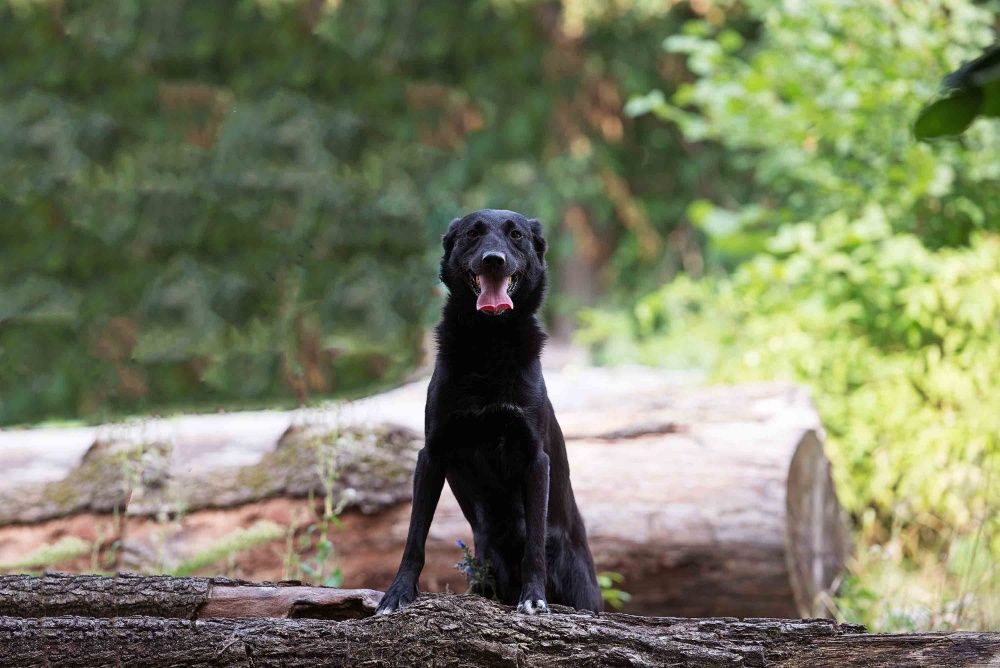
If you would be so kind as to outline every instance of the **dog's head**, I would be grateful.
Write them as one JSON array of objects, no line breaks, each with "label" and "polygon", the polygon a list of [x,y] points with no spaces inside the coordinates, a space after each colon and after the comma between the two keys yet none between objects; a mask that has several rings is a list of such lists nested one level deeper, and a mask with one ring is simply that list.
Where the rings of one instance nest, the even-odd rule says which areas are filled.
[{"label": "dog's head", "polygon": [[540,223],[515,212],[506,210],[483,209],[453,220],[443,238],[444,252],[441,263],[440,277],[449,290],[450,298],[460,308],[467,307],[485,315],[496,316],[533,313],[538,309],[544,293],[546,244]]}]

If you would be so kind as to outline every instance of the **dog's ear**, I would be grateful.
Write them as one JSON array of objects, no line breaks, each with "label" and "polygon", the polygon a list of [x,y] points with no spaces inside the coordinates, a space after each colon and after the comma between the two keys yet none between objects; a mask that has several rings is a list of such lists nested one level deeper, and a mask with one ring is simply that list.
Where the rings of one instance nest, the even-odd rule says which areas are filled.
[{"label": "dog's ear", "polygon": [[536,219],[529,219],[528,222],[532,235],[533,246],[540,262],[544,262],[544,258],[547,248],[547,243],[543,235],[543,231],[541,223]]},{"label": "dog's ear", "polygon": [[444,256],[443,261],[447,261],[454,247],[457,234],[458,223],[460,222],[461,218],[454,218],[451,222],[446,233],[442,238],[442,243],[444,250]]}]

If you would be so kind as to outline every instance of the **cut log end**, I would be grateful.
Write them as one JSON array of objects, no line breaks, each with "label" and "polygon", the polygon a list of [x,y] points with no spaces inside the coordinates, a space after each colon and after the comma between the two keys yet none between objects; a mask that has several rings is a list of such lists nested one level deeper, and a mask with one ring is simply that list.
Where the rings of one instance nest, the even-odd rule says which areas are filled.
[{"label": "cut log end", "polygon": [[843,569],[849,545],[841,510],[834,487],[829,462],[823,451],[822,444],[814,430],[807,430],[803,435],[795,449],[789,468],[786,493],[786,558],[790,582],[799,614],[803,617],[833,616],[829,604],[829,594]]}]

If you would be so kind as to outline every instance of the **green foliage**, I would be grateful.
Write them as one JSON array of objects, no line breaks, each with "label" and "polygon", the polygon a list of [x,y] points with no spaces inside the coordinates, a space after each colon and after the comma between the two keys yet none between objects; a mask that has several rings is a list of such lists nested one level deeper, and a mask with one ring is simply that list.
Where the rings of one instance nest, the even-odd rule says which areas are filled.
[{"label": "green foliage", "polygon": [[[975,236],[969,249],[929,251],[912,235],[892,234],[887,223],[832,217],[815,226],[805,224],[788,228],[775,240],[774,254],[759,256],[728,279],[695,281],[680,279],[643,299],[627,314],[586,313],[581,337],[599,361],[609,363],[629,359],[651,364],[712,369],[712,378],[723,383],[785,378],[809,384],[828,432],[828,447],[840,499],[855,521],[860,537],[857,589],[879,585],[865,580],[866,567],[888,557],[916,573],[909,583],[890,573],[879,581],[896,589],[878,591],[860,619],[879,628],[893,628],[892,603],[911,604],[900,590],[923,585],[985,603],[1000,593],[998,573],[984,566],[1000,559],[1000,312],[1000,236]],[[959,563],[939,584],[922,573],[960,542],[979,560],[977,569]],[[973,605],[954,624],[998,626],[1000,617],[976,619]]]},{"label": "green foliage", "polygon": [[597,573],[597,579],[601,592],[602,600],[613,609],[617,610],[622,608],[631,598],[631,594],[618,588],[617,585],[623,583],[625,578],[621,573],[606,571]]},{"label": "green foliage", "polygon": [[462,551],[462,559],[453,566],[465,575],[469,584],[468,592],[474,592],[480,595],[493,599],[497,598],[496,588],[494,576],[487,564],[477,558],[470,547],[463,540],[457,539],[456,546]]},{"label": "green foliage", "polygon": [[773,230],[786,222],[813,221],[836,212],[856,218],[873,204],[881,208],[894,230],[915,233],[929,246],[964,244],[977,229],[1000,229],[1000,200],[981,196],[1000,179],[1000,163],[994,158],[1000,127],[991,123],[977,124],[967,135],[966,149],[954,144],[930,145],[915,143],[908,128],[948,67],[976,54],[983,45],[993,42],[992,13],[965,0],[936,0],[918,3],[887,3],[876,0],[820,0],[812,3],[760,1],[746,3],[760,25],[762,40],[735,52],[723,46],[725,32],[700,21],[687,25],[683,34],[666,39],[665,49],[687,55],[689,65],[699,79],[649,107],[660,117],[678,123],[690,140],[712,139],[731,149],[728,159],[746,169],[756,188],[754,207],[739,206],[726,182],[713,197],[718,207],[735,211],[736,234]]},{"label": "green foliage", "polygon": [[927,523],[920,531],[938,534],[922,517],[932,513],[947,527],[969,524],[985,516],[983,490],[1000,449],[1000,413],[995,406],[1000,393],[1000,237],[978,237],[970,249],[929,252],[911,235],[891,235],[884,224],[880,232],[834,217],[815,227],[803,225],[788,229],[774,244],[785,244],[781,254],[759,256],[729,279],[695,282],[682,278],[639,301],[632,314],[613,321],[626,332],[609,330],[604,314],[588,314],[581,338],[602,362],[627,357],[648,363],[711,367],[719,380],[789,378],[812,383],[828,431],[842,503],[874,532],[886,536],[893,520],[908,525]]},{"label": "green foliage", "polygon": [[261,520],[249,527],[237,529],[221,537],[212,544],[172,570],[173,575],[181,576],[190,575],[224,560],[232,560],[240,553],[274,541],[284,536],[285,532],[283,528],[273,522],[265,520]]},{"label": "green foliage", "polygon": [[[316,450],[316,467],[323,490],[321,511],[310,493],[312,510],[311,517],[306,518],[306,529],[299,532],[298,521],[289,527],[286,539],[285,569],[292,577],[324,586],[339,587],[343,582],[343,577],[332,538],[333,531],[340,526],[340,516],[350,500],[351,490],[338,491],[336,487],[339,476],[337,460],[340,441],[338,430],[310,439],[310,445]],[[334,420],[338,419],[335,412]]]},{"label": "green foliage", "polygon": [[0,563],[0,572],[22,572],[45,568],[58,565],[69,560],[90,554],[93,548],[92,544],[74,536],[63,536],[54,543],[42,545],[12,562]]},{"label": "green foliage", "polygon": [[956,90],[936,100],[923,109],[918,116],[914,126],[915,136],[920,139],[931,139],[949,135],[958,135],[965,131],[975,119],[982,106],[984,95],[980,89]]},{"label": "green foliage", "polygon": [[945,78],[942,95],[922,109],[914,125],[915,136],[919,139],[932,139],[945,136],[958,135],[965,131],[978,116],[1000,118],[1000,44],[989,49],[982,55],[965,64]]},{"label": "green foliage", "polygon": [[[343,580],[342,570],[337,563],[334,545],[330,537],[331,522],[321,522],[309,525],[299,540],[298,550],[290,554],[286,562],[289,567],[297,567],[298,572],[295,578],[314,583],[321,586],[338,587],[342,586]],[[303,558],[307,552],[312,556]]]},{"label": "green foliage", "polygon": [[[171,405],[206,410],[218,405],[303,402],[316,395],[355,393],[400,377],[413,363],[439,298],[435,280],[440,234],[456,213],[489,205],[516,208],[540,217],[550,230],[556,290],[560,265],[578,255],[580,239],[596,238],[600,250],[591,269],[628,289],[652,287],[676,261],[676,254],[645,255],[619,218],[647,211],[650,239],[664,238],[684,212],[677,194],[694,186],[712,151],[695,162],[672,150],[677,137],[653,119],[623,119],[621,100],[662,82],[657,61],[660,36],[675,29],[675,17],[644,3],[617,3],[612,12],[569,1],[565,18],[546,2],[336,2],[243,0],[150,2],[143,0],[0,2],[0,320],[0,424],[79,415],[94,420]],[[563,211],[572,204],[584,212],[579,231],[561,234]]]},{"label": "green foliage", "polygon": [[717,275],[698,281],[683,277],[639,300],[630,310],[585,312],[580,338],[604,364],[629,359],[651,364],[708,369],[716,381],[791,379],[811,386],[824,423],[839,496],[858,528],[858,553],[838,603],[843,616],[883,629],[941,626],[1000,627],[996,606],[1000,587],[1000,402],[1000,216],[996,195],[1000,172],[1000,134],[994,124],[977,124],[967,132],[967,146],[915,144],[908,123],[946,64],[958,62],[992,39],[989,12],[962,0],[916,3],[852,2],[747,2],[752,17],[759,22],[759,39],[746,47],[707,23],[693,23],[664,46],[685,53],[698,80],[672,97],[648,95],[632,106],[680,124],[689,139],[720,142],[756,185],[754,201],[738,206],[723,182],[709,200],[691,201],[688,214],[705,231],[716,260],[737,249],[752,257],[730,275]]}]

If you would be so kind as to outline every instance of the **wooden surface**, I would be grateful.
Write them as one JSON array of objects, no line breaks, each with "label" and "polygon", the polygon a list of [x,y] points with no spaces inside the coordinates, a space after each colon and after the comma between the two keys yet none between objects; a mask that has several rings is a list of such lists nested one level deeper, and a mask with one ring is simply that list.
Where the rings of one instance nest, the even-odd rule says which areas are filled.
[{"label": "wooden surface", "polygon": [[227,578],[149,576],[121,573],[113,577],[87,574],[49,573],[42,576],[18,575],[0,576],[0,616],[21,617],[58,617],[62,616],[105,617],[145,616],[186,619],[273,617],[277,618],[358,619],[372,616],[382,596],[383,592],[366,589],[345,589],[304,586],[301,582],[255,583]]},{"label": "wooden surface", "polygon": [[[0,579],[0,666],[102,666],[109,665],[177,666],[424,666],[729,666],[821,667],[990,666],[1000,662],[1000,633],[929,633],[894,635],[867,634],[862,627],[821,620],[641,617],[627,615],[582,613],[555,605],[552,614],[530,617],[476,596],[424,595],[406,610],[386,616],[370,616],[379,593],[245,583],[222,579],[186,578],[102,578],[55,575],[44,578],[10,577]],[[342,616],[331,616],[323,604],[300,608],[298,616],[289,614],[293,606],[274,605],[275,600],[354,601],[360,604]],[[226,605],[241,599],[240,614],[206,615],[214,599]],[[162,616],[156,616],[158,601],[162,606]]]},{"label": "wooden surface", "polygon": [[[639,368],[600,369],[568,366],[545,372],[550,394],[566,436],[574,487],[598,568],[622,573],[632,598],[628,611],[646,614],[802,616],[824,614],[823,593],[842,570],[847,540],[822,447],[822,426],[805,390],[791,385],[768,384],[733,387],[694,387],[658,370]],[[191,559],[233,529],[265,521],[294,533],[305,524],[325,496],[346,504],[341,528],[332,535],[345,585],[381,589],[392,579],[405,538],[413,461],[421,443],[425,380],[347,405],[293,412],[260,412],[191,416],[87,429],[0,431],[0,567],[21,564],[32,551],[70,536],[95,545],[95,555],[115,546],[114,567],[143,571],[168,571]],[[470,530],[447,487],[431,530],[423,591],[465,591],[464,578],[451,567],[460,558],[455,539],[471,542]],[[208,568],[251,579],[280,579],[284,574],[286,540],[281,538]],[[96,561],[90,553],[53,564],[65,569],[94,570]]]}]

